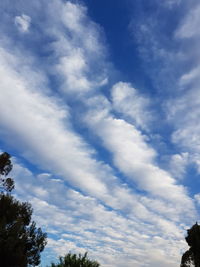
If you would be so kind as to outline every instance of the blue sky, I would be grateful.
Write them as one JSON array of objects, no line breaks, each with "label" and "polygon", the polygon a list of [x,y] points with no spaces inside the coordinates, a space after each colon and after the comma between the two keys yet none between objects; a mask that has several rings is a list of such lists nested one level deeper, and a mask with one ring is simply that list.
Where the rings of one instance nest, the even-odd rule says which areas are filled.
[{"label": "blue sky", "polygon": [[88,251],[90,257],[96,259],[105,267],[150,267],[174,267],[180,264],[181,255],[187,248],[184,238],[187,228],[199,221],[200,189],[200,146],[199,139],[200,131],[199,122],[200,106],[199,93],[200,55],[199,51],[200,35],[199,27],[200,19],[200,5],[194,1],[176,0],[155,1],[103,0],[68,1],[56,0],[13,1],[2,0],[0,4],[0,75],[1,79],[0,94],[0,149],[12,155],[14,166],[12,173],[16,183],[15,195],[18,199],[29,201],[34,209],[33,217],[39,227],[48,233],[48,244],[42,257],[42,266],[56,260],[59,255],[63,255],[69,251],[76,253]]}]

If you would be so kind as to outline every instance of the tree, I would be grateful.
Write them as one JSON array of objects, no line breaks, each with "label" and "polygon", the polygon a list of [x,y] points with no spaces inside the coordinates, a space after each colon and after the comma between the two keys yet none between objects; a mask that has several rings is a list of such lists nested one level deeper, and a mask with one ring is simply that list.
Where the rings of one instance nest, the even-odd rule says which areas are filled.
[{"label": "tree", "polygon": [[88,259],[87,255],[87,251],[84,255],[79,254],[78,256],[75,254],[68,253],[63,257],[59,257],[59,263],[56,264],[52,263],[50,267],[99,267],[100,265],[97,261],[93,261],[89,259]]},{"label": "tree", "polygon": [[[6,152],[5,152],[0,155],[0,187],[2,190],[3,191],[11,192],[14,188],[14,182],[12,178],[6,178],[6,177],[12,169],[12,167],[13,167],[10,159],[10,155]],[[3,178],[1,177],[4,176]]]},{"label": "tree", "polygon": [[[10,193],[14,187],[14,181],[10,178],[12,181],[12,187],[8,186],[7,179],[2,179],[2,186],[5,192],[0,192],[0,265],[4,267],[18,267],[35,266],[40,263],[40,254],[43,250],[46,244],[46,233],[43,233],[40,228],[36,228],[36,224],[31,218],[33,210],[30,204],[26,202],[20,202],[10,195]],[[0,174],[5,176],[9,173],[12,168],[12,165],[10,160],[10,156],[7,152],[0,155]]]},{"label": "tree", "polygon": [[194,225],[189,229],[187,231],[186,241],[190,247],[189,250],[188,250],[183,254],[181,262],[181,267],[186,267],[191,266],[200,267],[200,227],[197,223]]}]

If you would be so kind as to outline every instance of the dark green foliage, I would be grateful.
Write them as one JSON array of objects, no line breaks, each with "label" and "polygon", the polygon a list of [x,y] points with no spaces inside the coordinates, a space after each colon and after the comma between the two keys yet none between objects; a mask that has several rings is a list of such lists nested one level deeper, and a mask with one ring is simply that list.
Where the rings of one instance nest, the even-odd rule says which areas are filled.
[{"label": "dark green foliage", "polygon": [[59,263],[55,264],[53,262],[50,267],[98,267],[101,265],[98,262],[88,259],[87,254],[86,252],[84,255],[79,254],[78,256],[75,254],[68,253],[68,254],[63,257],[60,257],[59,259]]},{"label": "dark green foliage", "polygon": [[0,194],[0,261],[3,267],[24,267],[29,264],[34,266],[40,264],[40,253],[44,248],[46,244],[46,234],[42,233],[40,228],[36,228],[35,222],[31,222],[32,209],[30,204],[26,202],[20,202],[16,200],[10,195]]},{"label": "dark green foliage", "polygon": [[6,152],[5,152],[1,154],[0,157],[0,174],[6,176],[7,176],[10,171],[11,171],[13,166],[12,165],[10,158],[10,155]]},{"label": "dark green foliage", "polygon": [[184,267],[195,266],[194,263],[194,259],[192,251],[190,249],[188,250],[183,254],[181,262],[181,267]]},{"label": "dark green foliage", "polygon": [[[3,179],[1,178],[2,185],[4,190],[2,191],[7,191],[7,193],[0,192],[0,266],[5,267],[20,267],[35,266],[40,263],[40,252],[42,252],[46,244],[46,234],[42,232],[41,228],[36,228],[35,222],[31,222],[31,217],[33,211],[30,204],[26,202],[22,202],[18,201],[8,193],[12,190],[12,186],[14,183],[11,178]],[[0,155],[0,175],[7,175],[12,168],[9,154],[5,153]]]},{"label": "dark green foliage", "polygon": [[188,235],[187,236],[185,239],[190,247],[190,249],[183,254],[181,262],[181,267],[186,267],[191,266],[200,267],[200,226],[196,223],[197,224],[193,225],[191,229],[187,230]]},{"label": "dark green foliage", "polygon": [[[6,152],[5,152],[0,155],[0,185],[1,189],[7,191],[7,192],[11,192],[14,188],[14,182],[12,178],[6,178],[6,177],[12,169],[12,167],[13,167],[10,159],[10,155]],[[4,176],[3,178],[1,177]]]}]

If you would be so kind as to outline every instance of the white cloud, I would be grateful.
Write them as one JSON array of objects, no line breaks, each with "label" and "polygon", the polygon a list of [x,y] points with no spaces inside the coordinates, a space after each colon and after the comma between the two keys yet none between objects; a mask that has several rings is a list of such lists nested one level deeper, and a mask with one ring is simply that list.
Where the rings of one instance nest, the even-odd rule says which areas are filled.
[{"label": "white cloud", "polygon": [[189,85],[190,85],[190,86],[198,81],[199,81],[200,67],[198,66],[187,73],[183,74],[180,78],[180,83],[179,81],[180,86],[184,86],[182,87]]},{"label": "white cloud", "polygon": [[196,96],[199,94],[199,90],[194,84],[190,91],[186,92],[180,97],[175,99],[168,102],[168,109],[167,109],[169,117],[169,121],[174,124],[175,129],[172,135],[172,141],[184,150],[184,151],[189,153],[191,162],[196,162],[197,166],[199,166],[199,162],[198,160],[200,151],[199,136],[200,132],[199,121],[200,108],[199,110],[199,98]]},{"label": "white cloud", "polygon": [[53,23],[50,29],[47,25],[47,34],[53,34],[56,40],[52,45],[57,62],[56,67],[53,68],[52,72],[56,73],[62,82],[62,91],[66,93],[71,93],[75,92],[79,94],[83,94],[93,90],[106,84],[107,82],[107,64],[105,60],[107,52],[101,39],[103,35],[103,32],[100,27],[89,19],[87,15],[87,9],[81,5],[72,3],[73,2],[68,1],[64,3],[54,1],[53,4],[54,10],[58,11],[53,13],[51,12]]},{"label": "white cloud", "polygon": [[[73,131],[68,120],[68,116],[67,107],[63,106],[59,106],[55,99],[47,97],[39,92],[29,84],[29,77],[24,77],[10,65],[6,61],[7,53],[1,49],[1,63],[0,72],[2,77],[1,96],[1,132],[5,135],[4,137],[26,157],[33,162],[38,164],[48,170],[54,171],[63,176],[74,185],[88,190],[94,192],[102,194],[106,192],[106,188],[104,184],[101,180],[105,178],[108,174],[107,167],[94,159],[94,151],[88,147],[84,140]],[[15,58],[9,55],[14,62]],[[9,102],[11,105],[4,105]]]},{"label": "white cloud", "polygon": [[28,16],[24,14],[20,15],[22,16],[16,16],[14,21],[16,26],[17,26],[18,30],[24,33],[29,31],[29,29],[31,22],[31,18]]},{"label": "white cloud", "polygon": [[[138,27],[142,28],[139,32],[139,49],[143,51],[142,57],[144,64],[148,65],[150,58],[152,68],[146,70],[152,78],[153,85],[158,87],[158,92],[165,92],[165,97],[160,98],[160,103],[164,108],[165,116],[163,119],[163,126],[172,131],[171,139],[177,150],[177,154],[188,153],[189,163],[196,163],[199,173],[200,160],[199,162],[200,150],[199,136],[200,134],[199,119],[200,113],[199,104],[199,65],[200,61],[199,46],[200,42],[199,33],[199,20],[200,8],[199,4],[193,3],[187,3],[187,12],[180,3],[180,9],[183,15],[177,18],[178,23],[174,25],[174,33],[171,43],[175,47],[171,47],[166,39],[165,31],[159,25],[158,18],[145,18],[143,22]],[[179,173],[171,172],[178,178]],[[186,166],[183,159],[181,166]],[[177,163],[178,158],[174,159]],[[166,123],[164,118],[167,118]],[[181,168],[180,163],[178,168]]]},{"label": "white cloud", "polygon": [[[182,53],[184,56],[184,62],[190,62],[186,73],[186,70],[179,78],[178,83],[180,88],[182,92],[172,99],[168,101],[168,103],[166,111],[168,114],[169,121],[174,125],[174,131],[172,135],[172,141],[183,151],[189,153],[190,161],[195,163],[199,173],[200,171],[200,160],[199,162],[200,148],[199,137],[200,133],[199,120],[200,110],[199,106],[200,102],[198,96],[200,91],[199,84],[199,65],[200,61],[199,50],[198,48],[200,43],[199,32],[199,23],[200,6],[194,6],[190,7],[189,13],[183,16],[181,25],[177,31],[176,36],[178,40],[182,42]],[[183,38],[193,38],[193,40],[187,47],[185,45],[187,41]]]},{"label": "white cloud", "polygon": [[186,151],[185,153],[177,154],[172,155],[170,162],[170,170],[173,176],[179,179],[183,179],[184,177],[185,171],[186,173],[186,168],[189,163],[189,155]]},{"label": "white cloud", "polygon": [[100,105],[99,100],[96,99],[99,103],[96,107],[95,100],[87,102],[90,107],[86,121],[88,125],[102,141],[103,144],[113,156],[113,163],[119,170],[125,174],[130,183],[134,182],[140,190],[144,190],[149,193],[157,197],[160,197],[168,201],[176,204],[176,208],[180,207],[184,210],[185,206],[192,207],[192,203],[185,190],[181,185],[177,185],[175,179],[167,172],[159,168],[156,163],[156,152],[148,143],[148,138],[145,136],[132,125],[121,119],[117,119],[113,115],[109,113],[109,109],[105,105],[105,101],[103,101],[101,112],[99,112],[99,107]]},{"label": "white cloud", "polygon": [[175,34],[176,37],[181,38],[188,38],[195,37],[195,38],[199,36],[200,34],[199,26],[200,20],[199,13],[200,15],[200,6],[194,6],[189,12],[187,16],[183,18],[182,24],[180,26],[177,30]]},{"label": "white cloud", "polygon": [[[68,109],[64,106],[59,106],[56,99],[50,98],[38,92],[36,88],[29,85],[28,77],[25,78],[14,69],[12,64],[10,65],[2,60],[9,56],[2,50],[1,56],[2,62],[0,70],[2,77],[2,83],[1,114],[4,114],[1,119],[1,135],[12,145],[22,153],[24,157],[46,170],[48,170],[62,177],[76,187],[90,195],[95,196],[108,205],[116,209],[130,210],[129,212],[133,213],[138,217],[147,218],[150,214],[143,206],[138,198],[133,196],[131,192],[124,187],[113,174],[110,167],[94,159],[94,151],[86,144],[82,138],[75,133],[70,125]],[[32,190],[38,198],[44,196],[47,200],[51,195],[49,190],[41,189],[34,185]],[[142,150],[139,157],[144,158]],[[3,105],[9,101],[10,106]],[[110,104],[105,100],[105,106]],[[134,209],[130,208],[134,202]],[[17,62],[15,62],[15,68],[17,69]],[[9,55],[14,62],[12,55]],[[155,153],[151,150],[150,153]],[[54,187],[59,189],[59,182],[58,187]],[[51,193],[55,194],[55,191]]]},{"label": "white cloud", "polygon": [[145,129],[149,128],[147,127],[149,123],[152,119],[152,115],[150,112],[150,100],[139,94],[136,89],[131,86],[132,85],[127,83],[121,82],[119,82],[112,87],[112,97],[113,105],[115,110],[122,113],[123,114],[127,117],[132,119],[136,124],[138,126],[144,129]]},{"label": "white cloud", "polygon": [[[51,237],[48,238],[47,253],[53,256],[53,252],[59,255],[63,255],[69,251],[77,253],[88,251],[90,257],[98,260],[103,266],[110,267],[112,266],[123,267],[126,260],[128,267],[134,264],[138,266],[148,266],[152,264],[159,267],[160,262],[163,261],[163,266],[174,266],[180,261],[180,250],[185,249],[186,245],[183,240],[184,239],[182,226],[177,227],[174,223],[154,213],[144,218],[140,218],[135,216],[130,217],[126,214],[112,210],[92,197],[86,196],[76,191],[71,189],[63,183],[55,182],[54,176],[43,174],[35,176],[28,170],[20,165],[15,161],[13,173],[16,183],[16,189],[17,197],[21,199],[30,201],[34,209],[33,218],[37,223],[37,225],[42,227],[47,233],[51,233]],[[34,189],[36,185],[42,191],[47,190],[49,195],[43,194],[38,194]],[[123,196],[119,194],[116,198],[123,202]],[[135,203],[132,201],[133,209],[135,209]],[[139,208],[138,213],[142,212]],[[148,198],[146,203],[148,205]],[[141,263],[141,256],[143,259]]]},{"label": "white cloud", "polygon": [[85,57],[84,58],[83,53],[84,52],[79,49],[75,50],[75,48],[73,52],[73,49],[70,54],[70,55],[62,57],[57,67],[57,70],[65,76],[66,82],[65,87],[66,85],[65,90],[71,90],[80,92],[80,90],[83,91],[87,91],[90,89],[91,85],[90,81],[88,80],[86,76],[86,72],[88,71],[88,67],[86,66]]}]

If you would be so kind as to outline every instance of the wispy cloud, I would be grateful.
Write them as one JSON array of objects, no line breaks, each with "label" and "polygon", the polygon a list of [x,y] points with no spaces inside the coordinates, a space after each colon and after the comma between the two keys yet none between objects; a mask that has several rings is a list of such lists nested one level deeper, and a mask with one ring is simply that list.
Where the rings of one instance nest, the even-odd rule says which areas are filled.
[{"label": "wispy cloud", "polygon": [[15,23],[15,24],[19,30],[19,31],[24,32],[22,33],[28,32],[30,26],[31,20],[32,19],[28,16],[24,14],[20,15],[22,16],[16,16],[14,21]]},{"label": "wispy cloud", "polygon": [[200,33],[199,31],[199,27],[198,26],[200,21],[199,16],[200,11],[200,7],[195,5],[195,6],[190,9],[189,12],[184,18],[181,24],[177,30],[175,34],[177,38],[192,38],[190,37],[198,38]]},{"label": "wispy cloud", "polygon": [[[61,77],[62,83],[62,90],[66,93],[84,93],[96,89],[100,86],[105,84],[107,79],[107,68],[105,60],[106,50],[103,44],[103,32],[100,27],[89,19],[87,15],[87,9],[81,5],[74,4],[68,0],[65,4],[58,2],[59,3],[54,2],[54,5],[58,12],[59,16],[53,14],[53,18],[54,22],[53,26],[53,30],[56,41],[51,44],[57,60],[56,69],[57,75]],[[57,26],[62,27],[59,32]],[[52,29],[48,29],[52,33]]]},{"label": "wispy cloud", "polygon": [[174,143],[181,147],[183,151],[189,152],[191,156],[191,160],[196,163],[199,171],[199,143],[198,138],[200,131],[198,126],[199,114],[200,111],[199,106],[198,94],[199,94],[199,53],[198,48],[200,40],[199,35],[198,21],[198,17],[200,10],[198,5],[191,5],[189,13],[184,15],[181,20],[180,24],[175,32],[175,36],[178,41],[182,43],[182,55],[183,60],[188,67],[178,78],[179,89],[181,93],[174,99],[169,101],[167,107],[167,111],[169,115],[169,119],[174,125],[175,130],[172,135],[172,139]]},{"label": "wispy cloud", "polygon": [[187,165],[188,165],[190,161],[189,157],[189,153],[187,152],[179,154],[175,154],[171,156],[170,165],[170,169],[173,176],[179,179],[183,179],[186,171]]},{"label": "wispy cloud", "polygon": [[141,95],[136,89],[131,86],[131,84],[120,82],[119,82],[112,87],[112,92],[111,90],[113,106],[116,111],[122,114],[126,118],[131,119],[137,126],[142,128],[143,129],[147,130],[149,125],[153,119],[153,113],[150,109],[151,105],[150,98]]},{"label": "wispy cloud", "polygon": [[[147,17],[141,16],[139,25],[131,24],[130,30],[134,30],[134,39],[139,45],[139,52],[144,65],[145,70],[157,90],[160,94],[164,94],[164,97],[160,97],[158,110],[164,111],[163,118],[164,123],[162,127],[171,130],[171,142],[175,145],[177,150],[180,150],[180,155],[189,155],[189,164],[193,161],[199,166],[198,160],[199,154],[199,144],[198,140],[199,132],[198,122],[199,112],[199,101],[197,96],[199,93],[199,40],[199,32],[198,23],[199,5],[192,2],[187,4],[187,13],[185,10],[185,1],[179,2],[179,9],[181,16],[177,13],[177,19],[175,24],[169,24],[170,17],[169,13],[164,9],[159,9],[163,16],[163,20],[162,25],[158,23],[160,16],[156,13]],[[176,6],[171,6],[171,12],[176,13]],[[175,160],[173,156],[172,160],[177,162],[177,155]],[[167,28],[169,32],[165,32]],[[159,4],[157,7],[160,8]]]}]

